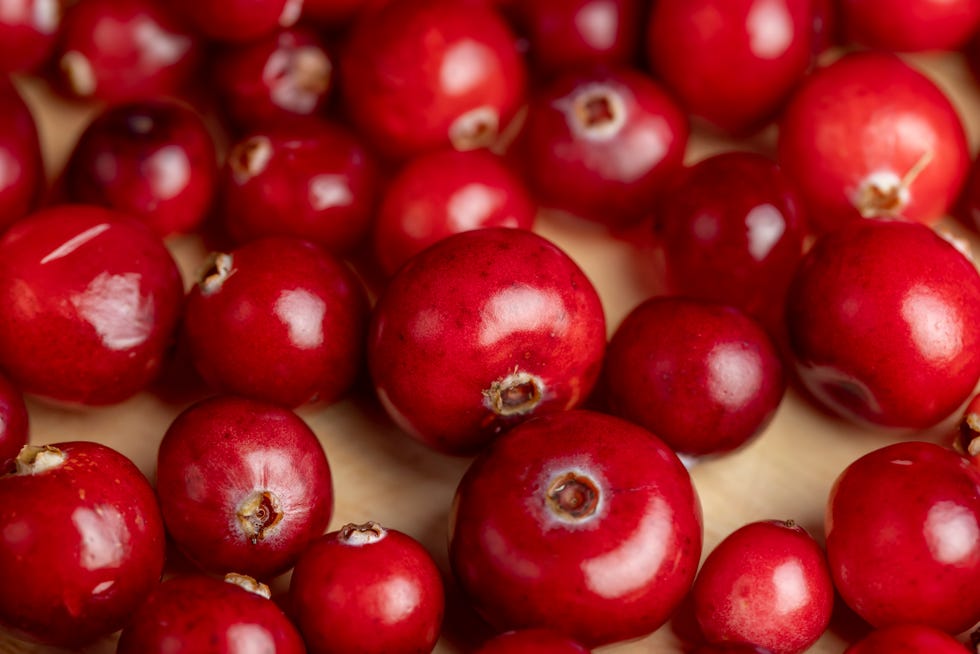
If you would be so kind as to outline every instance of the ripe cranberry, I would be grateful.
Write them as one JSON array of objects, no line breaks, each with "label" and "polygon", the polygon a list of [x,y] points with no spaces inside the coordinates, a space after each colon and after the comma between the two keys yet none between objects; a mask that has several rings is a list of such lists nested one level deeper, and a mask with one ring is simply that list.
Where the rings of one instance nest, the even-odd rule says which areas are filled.
[{"label": "ripe cranberry", "polygon": [[487,227],[532,228],[537,208],[520,178],[508,169],[498,157],[485,150],[463,152],[447,149],[420,156],[410,162],[398,172],[386,187],[372,230],[374,254],[385,275],[391,275],[408,259],[430,245],[454,233]]},{"label": "ripe cranberry", "polygon": [[927,77],[892,54],[866,52],[849,54],[812,73],[787,106],[779,129],[778,160],[801,191],[813,228],[825,232],[862,217],[895,217],[931,224],[947,213],[959,192],[969,167],[969,154],[964,130],[955,108],[941,90]]},{"label": "ripe cranberry", "polygon": [[120,654],[163,654],[176,651],[194,652],[198,654],[244,654],[261,651],[277,654],[305,654],[306,650],[299,633],[282,611],[270,598],[270,588],[246,576],[228,573],[223,580],[201,575],[182,575],[169,578],[160,585],[139,608],[122,631],[116,652]]},{"label": "ripe cranberry", "polygon": [[758,434],[768,425],[781,401],[786,384],[779,355],[766,333],[758,324],[733,307],[686,298],[655,297],[640,304],[629,313],[612,336],[606,352],[602,391],[612,412],[650,430],[677,452],[689,456],[723,453],[739,447]]},{"label": "ripe cranberry", "polygon": [[967,399],[980,377],[980,333],[974,327],[980,323],[980,277],[972,263],[948,242],[922,224],[864,219],[821,237],[802,261],[791,286],[787,308],[789,340],[802,383],[821,403],[837,413],[861,423],[904,428],[925,428],[942,420]]},{"label": "ripe cranberry", "polygon": [[802,257],[806,225],[799,193],[774,162],[763,155],[747,152],[726,152],[702,160],[687,169],[671,187],[655,217],[656,231],[662,245],[667,283],[673,293],[733,304],[775,331],[781,331],[787,287]]},{"label": "ripe cranberry", "polygon": [[80,136],[66,167],[65,184],[68,197],[73,201],[101,205],[127,212],[145,222],[160,236],[191,232],[201,225],[211,208],[217,176],[217,156],[214,140],[200,115],[188,106],[171,101],[143,101],[108,108],[91,122]]},{"label": "ripe cranberry", "polygon": [[0,475],[6,474],[12,470],[15,458],[27,442],[29,434],[29,414],[21,391],[13,385],[5,375],[0,374]]},{"label": "ripe cranberry", "polygon": [[924,442],[905,442],[882,447],[859,458],[842,471],[832,487],[826,513],[827,553],[834,582],[844,602],[875,628],[913,621],[953,633],[965,630],[980,620],[980,596],[975,591],[980,580],[980,471],[964,457],[942,446]]},{"label": "ripe cranberry", "polygon": [[742,643],[719,643],[715,644],[702,644],[695,648],[690,654],[774,654],[769,650],[759,646]]},{"label": "ripe cranberry", "polygon": [[38,132],[35,121],[30,109],[8,77],[0,75],[0,153],[0,232],[34,209],[45,187],[45,175]]},{"label": "ripe cranberry", "polygon": [[372,6],[377,0],[303,0],[302,9],[302,17],[316,25],[329,28],[348,27],[359,14],[366,8]]},{"label": "ripe cranberry", "polygon": [[47,61],[54,49],[63,14],[62,0],[0,0],[0,72],[32,72],[37,70]]},{"label": "ripe cranberry", "polygon": [[964,645],[945,632],[920,624],[898,624],[875,630],[846,649],[844,654],[964,654],[967,650]]},{"label": "ripe cranberry", "polygon": [[166,246],[145,226],[126,215],[101,208],[79,205],[62,205],[45,209],[25,218],[6,231],[0,241],[0,329],[0,366],[23,391],[70,403],[107,404],[118,402],[138,392],[156,377],[173,336],[184,294],[180,274]]},{"label": "ripe cranberry", "polygon": [[957,50],[980,28],[980,0],[905,0],[898,2],[891,0],[841,0],[839,12],[845,39],[876,49],[895,51]]},{"label": "ripe cranberry", "polygon": [[322,40],[315,31],[304,28],[290,28],[275,32],[258,40],[219,49],[212,62],[216,90],[226,114],[241,129],[250,130],[317,114],[323,109],[332,86],[333,63]]},{"label": "ripe cranberry", "polygon": [[485,3],[455,0],[395,0],[355,25],[345,52],[341,55],[341,85],[349,113],[378,151],[392,158],[406,159],[422,152],[449,146],[462,150],[494,145],[523,102],[526,71],[515,44],[515,38],[502,18]]},{"label": "ripe cranberry", "polygon": [[256,40],[281,28],[291,27],[300,17],[304,0],[172,0],[172,6],[187,22],[206,37],[220,41],[242,43]]},{"label": "ripe cranberry", "polygon": [[367,312],[366,292],[345,264],[311,243],[292,238],[272,237],[253,241],[227,253],[213,254],[211,265],[188,295],[183,326],[193,364],[205,381],[216,390],[294,407],[311,401],[333,402],[347,392],[360,368]]},{"label": "ripe cranberry", "polygon": [[805,530],[791,522],[761,521],[744,525],[723,539],[707,557],[694,583],[692,591],[696,617],[704,635],[711,642],[745,642],[761,646],[776,654],[792,654],[804,651],[817,641],[829,624],[834,603],[834,588],[823,550]]},{"label": "ripe cranberry", "polygon": [[313,241],[334,253],[346,253],[363,241],[369,232],[379,184],[379,177],[374,159],[358,139],[341,126],[323,121],[254,132],[233,144],[220,177],[218,192],[220,211],[226,230],[235,241],[241,243],[267,236],[293,236]]},{"label": "ripe cranberry", "polygon": [[605,318],[600,300],[590,281],[566,253],[542,237],[526,230],[487,228],[452,235],[412,258],[392,279],[375,307],[368,343],[368,363],[377,393],[390,416],[407,432],[430,447],[453,454],[474,453],[507,428],[532,416],[576,407],[587,397],[598,376],[605,343]]},{"label": "ripe cranberry", "polygon": [[444,612],[444,593],[442,579],[434,561],[424,547],[411,537],[397,530],[385,528],[373,521],[361,525],[349,524],[314,541],[297,562],[289,588],[289,596],[295,619],[311,654],[411,654],[431,652],[439,636]]},{"label": "ripe cranberry", "polygon": [[93,442],[66,442],[55,445],[27,446],[17,458],[17,471],[0,478],[0,575],[10,592],[0,593],[0,623],[22,639],[68,648],[77,648],[120,629],[138,604],[156,587],[164,566],[165,533],[152,487],[131,460],[109,447]]},{"label": "ripe cranberry", "polygon": [[650,65],[689,112],[730,133],[747,133],[759,128],[776,115],[809,67],[814,49],[812,0],[658,0],[653,6],[647,29],[647,52]]},{"label": "ripe cranberry", "polygon": [[572,639],[553,630],[541,628],[529,628],[509,631],[492,638],[477,649],[474,654],[589,654],[589,650]]},{"label": "ripe cranberry", "polygon": [[495,441],[473,462],[458,486],[450,517],[450,561],[456,578],[475,608],[496,628],[546,627],[558,630],[591,647],[649,634],[668,619],[691,587],[701,552],[701,518],[699,501],[686,470],[667,445],[642,428],[604,414],[578,410],[547,415],[523,423]]},{"label": "ripe cranberry", "polygon": [[57,69],[53,72],[58,89],[74,97],[119,102],[177,93],[194,73],[202,55],[200,39],[170,13],[169,4],[148,0],[87,0],[69,5],[64,15],[56,48]]},{"label": "ripe cranberry", "polygon": [[522,135],[522,152],[530,185],[543,204],[565,210],[589,219],[617,226],[636,222],[650,212],[654,201],[671,176],[680,169],[688,137],[687,119],[674,100],[656,83],[644,74],[626,69],[566,74],[542,88],[531,104]]}]

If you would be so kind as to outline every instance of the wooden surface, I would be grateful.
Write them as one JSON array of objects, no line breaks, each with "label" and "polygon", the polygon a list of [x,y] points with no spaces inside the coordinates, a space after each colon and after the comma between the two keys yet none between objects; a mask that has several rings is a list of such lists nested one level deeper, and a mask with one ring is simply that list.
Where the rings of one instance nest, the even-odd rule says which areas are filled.
[{"label": "wooden surface", "polygon": [[[704,508],[705,553],[732,530],[753,519],[795,519],[822,540],[824,504],[832,481],[845,465],[862,454],[900,438],[944,439],[950,428],[949,421],[925,434],[900,434],[864,431],[821,413],[790,390],[770,427],[748,447],[734,454],[695,465],[691,472]],[[374,520],[409,533],[424,543],[447,573],[446,526],[450,499],[468,461],[436,454],[411,441],[388,422],[366,392],[328,408],[305,407],[299,411],[321,438],[335,476],[336,502],[332,530],[348,522]],[[185,405],[145,392],[120,405],[96,409],[65,409],[29,399],[33,443],[80,439],[101,441],[127,454],[151,477],[158,442],[172,419]],[[628,311],[657,289],[655,268],[647,253],[613,238],[601,228],[570,217],[542,216],[536,230],[563,246],[593,280],[604,302],[610,333]],[[29,82],[21,86],[36,113],[51,175],[58,171],[79,132],[93,115],[94,108],[68,104],[49,96],[43,87]],[[909,59],[944,87],[962,112],[974,153],[978,142],[980,97],[961,60],[951,56],[919,56]],[[486,634],[450,588],[446,630],[436,652],[444,654],[471,651],[473,642]],[[641,641],[598,649],[599,653],[681,652],[676,633],[669,626]],[[186,274],[196,271],[205,252],[196,238],[184,237],[169,242]],[[841,652],[854,623],[845,617],[837,621],[811,652]],[[688,153],[689,162],[736,145],[697,133]],[[0,634],[0,653],[39,654],[61,651],[20,643]],[[113,653],[115,640],[111,638],[83,650],[91,654]],[[771,132],[752,143],[752,147],[764,146]],[[282,591],[287,585],[282,577],[273,588]],[[963,235],[957,224],[943,223]]]}]

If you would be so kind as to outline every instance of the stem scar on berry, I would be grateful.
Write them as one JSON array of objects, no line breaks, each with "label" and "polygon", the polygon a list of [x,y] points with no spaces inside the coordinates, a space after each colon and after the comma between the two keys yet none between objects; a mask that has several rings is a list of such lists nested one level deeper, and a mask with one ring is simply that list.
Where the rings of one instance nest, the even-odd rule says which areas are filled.
[{"label": "stem scar on berry", "polygon": [[246,537],[254,544],[266,537],[270,532],[282,519],[284,514],[281,508],[281,503],[276,495],[268,491],[256,491],[247,497],[236,513],[240,525]]},{"label": "stem scar on berry", "polygon": [[595,514],[599,504],[600,498],[599,490],[593,480],[587,476],[573,471],[569,471],[554,478],[548,488],[546,498],[549,507],[556,516],[568,522],[576,522],[584,520]]},{"label": "stem scar on berry", "polygon": [[531,412],[542,401],[544,389],[544,382],[537,376],[515,367],[514,371],[508,375],[492,382],[489,388],[483,391],[485,406],[499,416],[523,415]]}]

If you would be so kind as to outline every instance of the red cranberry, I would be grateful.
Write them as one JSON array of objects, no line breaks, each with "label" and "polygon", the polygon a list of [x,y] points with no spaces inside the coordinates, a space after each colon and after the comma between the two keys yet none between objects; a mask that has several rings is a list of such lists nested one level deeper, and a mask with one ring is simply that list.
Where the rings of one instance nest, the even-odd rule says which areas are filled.
[{"label": "red cranberry", "polygon": [[846,649],[844,654],[964,654],[967,650],[964,645],[948,634],[935,628],[919,624],[898,624],[875,630]]},{"label": "red cranberry", "polygon": [[273,32],[278,29],[291,27],[301,16],[303,0],[173,0],[172,7],[191,25],[207,37],[218,41],[243,43],[256,40]]},{"label": "red cranberry", "polygon": [[508,169],[499,158],[485,150],[462,152],[448,149],[417,157],[400,170],[387,186],[372,231],[375,258],[386,275],[391,275],[408,259],[430,245],[454,233],[487,227],[504,227],[532,229],[537,209],[521,179]]},{"label": "red cranberry", "polygon": [[913,622],[955,633],[965,630],[980,620],[980,596],[975,592],[980,582],[980,471],[964,457],[939,445],[923,442],[905,442],[882,447],[852,462],[837,478],[830,494],[826,513],[827,553],[834,582],[843,600],[866,621],[877,627]]},{"label": "red cranberry", "polygon": [[553,630],[541,628],[527,628],[503,633],[491,639],[475,650],[474,654],[589,654],[589,650],[572,639]]},{"label": "red cranberry", "polygon": [[54,49],[63,14],[62,0],[1,0],[0,5],[0,72],[30,72],[38,70],[49,58]]},{"label": "red cranberry", "polygon": [[931,224],[947,213],[959,192],[969,167],[968,145],[959,116],[947,97],[931,80],[892,54],[864,52],[848,54],[812,74],[795,94],[783,116],[779,132],[778,160],[801,191],[813,228],[825,232],[862,217],[894,217]]},{"label": "red cranberry", "polygon": [[900,51],[957,50],[980,28],[980,0],[903,0],[899,3],[892,0],[841,0],[839,12],[845,38],[862,45],[881,50]]},{"label": "red cranberry", "polygon": [[101,205],[127,212],[145,222],[160,236],[193,231],[201,225],[210,210],[217,177],[217,155],[214,141],[201,116],[191,108],[175,102],[145,101],[111,107],[95,118],[82,133],[67,164],[65,176],[67,196],[74,201]]},{"label": "red cranberry", "polygon": [[11,471],[16,457],[28,440],[29,432],[29,414],[21,391],[13,385],[5,375],[0,374],[0,476]]},{"label": "red cranberry", "polygon": [[348,27],[359,14],[366,8],[372,6],[377,0],[303,0],[302,9],[302,17],[317,25],[330,28],[343,27]]},{"label": "red cranberry", "polygon": [[312,401],[334,402],[349,390],[360,368],[367,312],[366,292],[345,264],[311,243],[292,238],[272,237],[253,241],[227,253],[213,254],[211,265],[188,295],[184,319],[184,330],[194,366],[209,385],[216,390],[293,407]]},{"label": "red cranberry", "polygon": [[0,593],[0,623],[23,639],[75,649],[120,629],[135,608],[157,585],[164,566],[165,534],[154,493],[148,481],[131,461],[111,448],[94,442],[68,442],[55,445],[25,447],[17,459],[17,472],[0,477],[0,574],[6,587],[17,591]]},{"label": "red cranberry", "polygon": [[541,90],[531,104],[522,135],[523,156],[530,184],[543,204],[565,210],[585,218],[617,226],[636,222],[650,213],[654,201],[672,175],[680,170],[688,136],[688,121],[674,100],[653,80],[641,73],[625,69],[584,73],[571,73],[554,80]]},{"label": "red cranberry", "polygon": [[379,184],[379,177],[374,159],[359,140],[339,125],[318,122],[292,127],[281,126],[271,130],[255,132],[232,145],[219,182],[220,211],[227,231],[235,241],[241,243],[267,236],[293,236],[313,241],[333,253],[346,253],[363,241],[369,232]]},{"label": "red cranberry", "polygon": [[176,651],[194,652],[198,654],[245,654],[249,652],[268,652],[272,654],[305,654],[306,650],[299,633],[282,611],[271,601],[269,588],[244,575],[227,574],[223,580],[201,575],[181,575],[165,580],[139,608],[122,631],[116,652],[120,654],[163,654]]},{"label": "red cranberry", "polygon": [[774,117],[808,69],[814,49],[812,0],[658,0],[653,6],[647,29],[648,58],[653,69],[689,111],[727,132],[742,133],[753,131]]},{"label": "red cranberry", "polygon": [[37,128],[31,111],[16,88],[6,76],[0,76],[0,162],[0,232],[34,209],[46,185],[41,149]]},{"label": "red cranberry", "polygon": [[646,301],[632,310],[617,329],[609,343],[606,354],[602,391],[613,413],[645,427],[662,439],[678,453],[693,456],[728,452],[742,445],[758,434],[768,425],[781,401],[786,384],[779,355],[766,333],[759,325],[733,307],[684,298],[657,297]]},{"label": "red cranberry", "polygon": [[55,76],[58,88],[74,97],[117,102],[174,94],[179,91],[195,72],[202,54],[199,39],[170,13],[169,5],[151,0],[86,0],[71,5],[65,12],[56,49],[57,69]]},{"label": "red cranberry", "polygon": [[742,643],[718,643],[716,644],[704,644],[700,645],[691,651],[691,654],[774,654],[769,650],[759,646]]},{"label": "red cranberry", "polygon": [[834,587],[823,550],[805,530],[791,522],[761,521],[744,525],[723,539],[707,557],[694,583],[692,591],[696,618],[706,638],[713,642],[745,642],[761,646],[776,654],[792,654],[805,651],[817,641],[829,625],[834,601]]},{"label": "red cranberry", "polygon": [[394,276],[375,307],[368,344],[369,368],[379,397],[392,418],[411,435],[432,448],[455,454],[474,453],[505,429],[532,416],[576,407],[587,397],[598,375],[605,344],[605,320],[600,300],[590,281],[567,254],[549,241],[529,231],[503,228],[486,228],[452,235],[415,256]]},{"label": "red cranberry", "polygon": [[405,159],[425,151],[450,146],[463,150],[494,145],[524,100],[525,70],[523,61],[516,49],[515,38],[502,18],[484,3],[455,0],[400,0],[389,3],[355,26],[341,61],[341,85],[350,115],[378,150],[389,157]]},{"label": "red cranberry", "polygon": [[411,537],[397,530],[385,528],[373,521],[361,525],[349,524],[316,540],[301,556],[290,580],[289,595],[297,623],[311,654],[411,654],[431,652],[439,636],[444,612],[444,589],[439,571],[427,550]]},{"label": "red cranberry", "polygon": [[906,428],[927,428],[951,414],[970,394],[980,377],[980,280],[974,265],[951,244],[922,224],[864,219],[821,237],[802,261],[790,290],[787,310],[789,338],[802,384],[825,406],[850,419],[867,424]]},{"label": "red cranberry", "polygon": [[450,517],[450,559],[455,576],[475,608],[496,628],[547,627],[563,632],[590,647],[649,634],[665,622],[691,587],[701,552],[701,518],[699,502],[686,470],[668,446],[645,430],[612,416],[580,410],[552,414],[527,421],[499,438],[475,459],[458,486]]},{"label": "red cranberry", "polygon": [[183,299],[183,286],[177,266],[162,241],[145,226],[126,215],[101,208],[79,205],[61,205],[36,212],[7,230],[0,241],[0,304],[6,308],[0,314],[0,365],[23,391],[70,403],[107,404],[118,402],[145,388],[156,376],[171,342]]}]

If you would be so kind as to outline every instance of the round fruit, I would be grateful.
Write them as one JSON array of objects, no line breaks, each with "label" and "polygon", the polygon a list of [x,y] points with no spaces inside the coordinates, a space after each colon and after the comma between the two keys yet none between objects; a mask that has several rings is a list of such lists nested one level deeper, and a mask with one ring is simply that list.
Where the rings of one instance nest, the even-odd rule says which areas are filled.
[{"label": "round fruit", "polygon": [[968,651],[964,644],[942,631],[921,624],[902,624],[877,629],[847,648],[843,654],[963,654]]},{"label": "round fruit", "polygon": [[904,51],[923,51],[958,50],[980,27],[980,0],[903,0],[899,2],[892,0],[842,0],[840,4],[840,22],[846,39],[877,50]]},{"label": "round fruit", "polygon": [[528,628],[505,632],[489,640],[477,649],[473,654],[589,654],[590,651],[572,639],[555,631],[541,628]]},{"label": "round fruit", "polygon": [[33,114],[17,89],[5,75],[0,80],[0,115],[3,119],[0,123],[0,232],[35,209],[46,185],[39,135]]},{"label": "round fruit", "polygon": [[5,375],[0,374],[0,476],[13,470],[14,460],[21,450],[27,443],[29,435],[29,416],[22,392],[13,385]]}]

